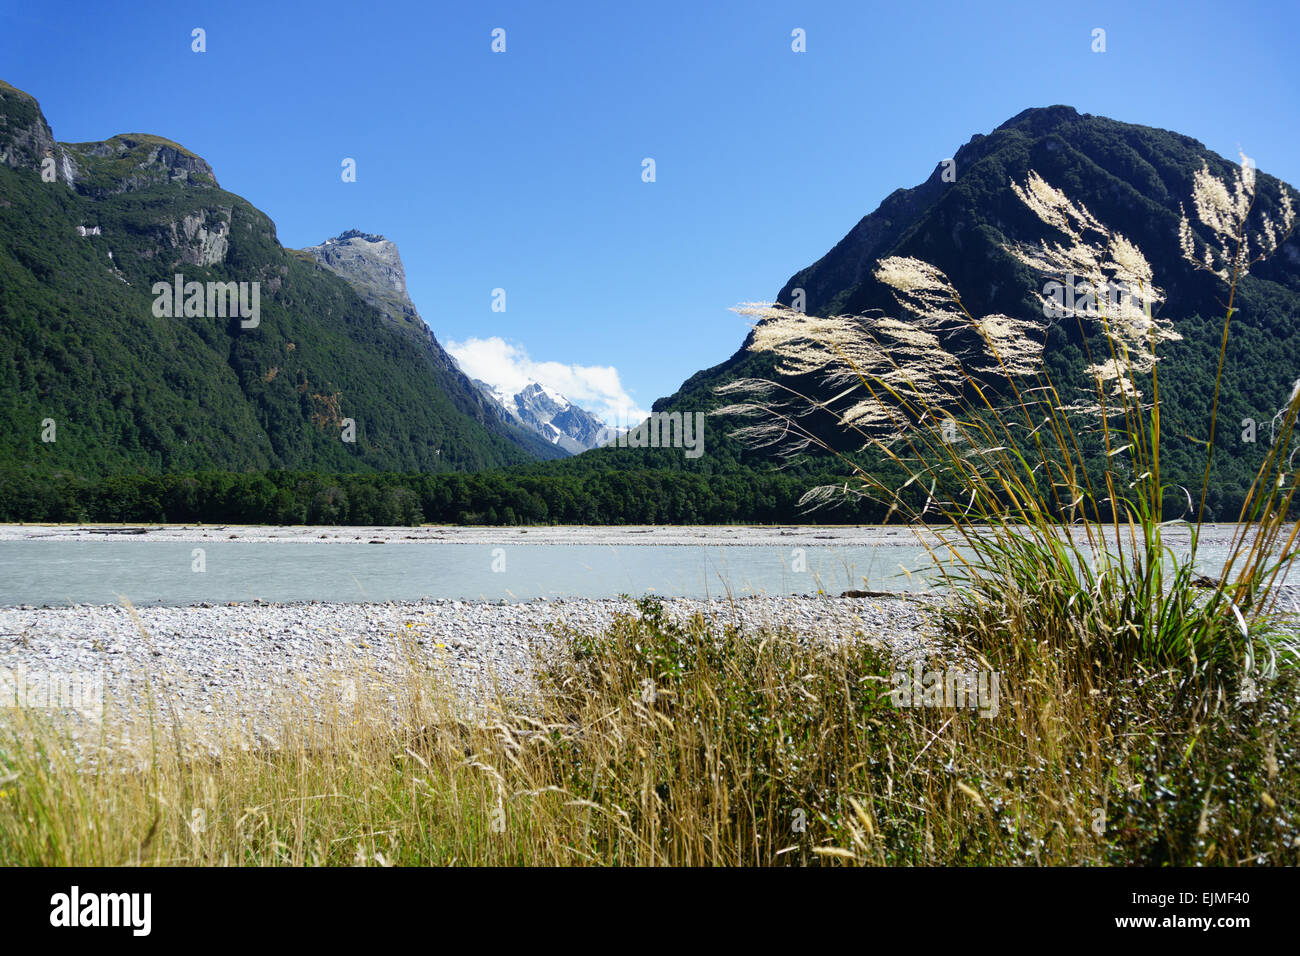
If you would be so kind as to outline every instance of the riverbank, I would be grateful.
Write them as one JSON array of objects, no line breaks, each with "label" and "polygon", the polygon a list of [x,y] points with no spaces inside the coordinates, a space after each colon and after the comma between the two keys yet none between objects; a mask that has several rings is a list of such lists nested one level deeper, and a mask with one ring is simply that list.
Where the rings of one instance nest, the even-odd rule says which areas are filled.
[{"label": "riverbank", "polygon": [[[571,600],[516,603],[433,601],[374,604],[340,603],[165,607],[82,606],[59,608],[0,607],[0,672],[36,688],[38,709],[50,709],[39,695],[41,684],[76,684],[82,699],[74,702],[85,712],[99,705],[122,728],[184,725],[199,742],[241,728],[251,737],[270,734],[286,712],[318,718],[359,698],[390,702],[417,677],[436,679],[465,703],[528,694],[537,654],[556,650],[560,630],[595,636],[607,629],[619,614],[634,613],[637,607],[629,600]],[[682,622],[699,615],[757,634],[783,628],[810,640],[869,640],[902,660],[922,654],[932,645],[926,625],[930,601],[904,598],[753,597],[734,600],[666,600],[666,616]],[[95,735],[100,721],[93,714],[78,733]]]},{"label": "riverbank", "polygon": [[[1294,811],[1300,784],[1287,747],[1295,728],[1293,671],[1240,697],[1189,698],[1178,673],[1146,674],[1081,695],[1016,661],[985,661],[988,696],[917,703],[890,694],[897,662],[925,634],[924,602],[907,599],[756,599],[735,602],[323,605],[163,608],[88,608],[5,611],[4,667],[16,663],[104,673],[108,693],[123,691],[111,675],[142,673],[159,706],[132,724],[110,707],[75,738],[31,709],[0,711],[0,865],[813,865],[1176,865],[1295,863],[1300,841]],[[525,699],[477,690],[531,677],[542,692]],[[437,679],[419,676],[463,674],[473,713]],[[571,649],[530,672],[528,650]],[[563,643],[545,625],[562,622],[585,636]],[[781,622],[803,636],[796,640],[763,630]]]},{"label": "riverbank", "polygon": [[0,541],[84,541],[131,540],[196,543],[227,540],[252,543],[303,542],[399,544],[433,542],[473,545],[641,545],[786,547],[914,543],[915,535],[905,527],[829,525],[753,526],[561,526],[478,527],[433,525],[413,527],[369,526],[148,525],[144,524],[60,525],[0,524]]},{"label": "riverbank", "polygon": [[[120,540],[197,543],[228,540],[254,543],[299,542],[399,544],[429,542],[490,546],[541,545],[825,547],[914,546],[918,541],[916,529],[894,525],[796,525],[774,526],[731,525],[581,526],[452,526],[428,525],[415,527],[206,525],[198,524],[100,524],[92,525],[0,524],[0,541],[103,541]],[[1202,545],[1212,547],[1228,544],[1236,524],[1206,524],[1202,531]],[[1171,547],[1188,541],[1187,526],[1170,525],[1163,532]],[[923,532],[928,540],[937,541],[933,533]]]}]

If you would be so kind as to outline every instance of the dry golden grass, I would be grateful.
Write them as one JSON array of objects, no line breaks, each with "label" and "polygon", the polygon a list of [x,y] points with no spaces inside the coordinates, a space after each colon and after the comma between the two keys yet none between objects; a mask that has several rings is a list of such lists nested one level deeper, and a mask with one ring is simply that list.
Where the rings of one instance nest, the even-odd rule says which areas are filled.
[{"label": "dry golden grass", "polygon": [[539,695],[526,701],[499,699],[472,717],[436,679],[413,669],[397,704],[363,694],[317,719],[286,711],[275,747],[253,746],[234,732],[216,756],[189,752],[185,726],[158,727],[141,760],[115,746],[112,713],[106,715],[96,770],[78,765],[58,724],[29,711],[0,711],[0,865],[665,865],[1298,863],[1296,714],[1279,703],[1296,694],[1286,675],[1251,703],[1199,697],[1172,675],[1156,674],[1096,693],[1082,691],[1067,669],[1034,661],[977,662],[1001,671],[1001,705],[993,718],[968,708],[898,708],[889,695],[894,665],[867,642],[831,644],[785,634],[744,634],[712,620],[675,624],[648,600],[601,636],[567,635],[566,651],[539,665]]}]

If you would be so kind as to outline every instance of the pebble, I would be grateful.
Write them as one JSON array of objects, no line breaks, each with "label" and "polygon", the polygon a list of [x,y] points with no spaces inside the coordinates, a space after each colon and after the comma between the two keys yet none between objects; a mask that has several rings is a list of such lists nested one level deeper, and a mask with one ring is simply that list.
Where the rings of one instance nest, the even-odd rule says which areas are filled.
[{"label": "pebble", "polygon": [[[467,701],[482,701],[490,687],[510,695],[530,693],[537,654],[558,648],[557,627],[583,633],[601,633],[619,614],[637,612],[632,600],[536,600],[514,604],[438,600],[374,604],[321,603],[155,606],[130,611],[120,606],[0,607],[0,673],[96,675],[102,677],[105,708],[127,714],[155,713],[155,720],[201,714],[245,725],[270,726],[290,708],[320,711],[338,700],[340,679],[371,681],[376,692],[400,686],[408,665],[441,672]],[[931,600],[913,597],[838,598],[821,596],[759,597],[726,600],[665,599],[667,615],[683,621],[698,613],[754,631],[784,627],[810,640],[862,639],[874,641],[905,660],[935,646],[925,629]]]}]

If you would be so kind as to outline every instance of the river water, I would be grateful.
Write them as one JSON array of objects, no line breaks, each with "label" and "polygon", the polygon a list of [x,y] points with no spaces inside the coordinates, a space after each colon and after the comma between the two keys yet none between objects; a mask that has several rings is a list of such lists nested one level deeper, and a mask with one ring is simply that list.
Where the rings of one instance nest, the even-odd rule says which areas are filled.
[{"label": "river water", "polygon": [[391,601],[429,598],[520,601],[541,598],[603,598],[650,593],[686,597],[833,592],[849,589],[902,590],[928,586],[924,580],[903,570],[925,565],[925,554],[917,547],[778,548],[745,546],[490,545],[431,543],[380,545],[343,543],[163,542],[114,540],[47,543],[0,541],[0,605],[115,604],[126,598],[139,605],[268,601]]},{"label": "river water", "polygon": [[[361,529],[359,534],[314,540],[317,529],[262,529],[262,534],[205,529],[197,541],[192,530],[153,529],[141,536],[106,535],[75,529],[7,528],[0,535],[0,605],[116,604],[128,599],[137,605],[301,601],[381,602],[430,598],[492,601],[656,595],[695,598],[727,596],[838,593],[846,590],[913,591],[930,589],[938,577],[926,552],[905,529],[789,529],[718,529],[694,544],[687,529],[557,529],[553,531],[424,529],[412,537],[407,529]],[[1201,569],[1210,573],[1221,567],[1226,541],[1218,532],[1203,542]]]}]

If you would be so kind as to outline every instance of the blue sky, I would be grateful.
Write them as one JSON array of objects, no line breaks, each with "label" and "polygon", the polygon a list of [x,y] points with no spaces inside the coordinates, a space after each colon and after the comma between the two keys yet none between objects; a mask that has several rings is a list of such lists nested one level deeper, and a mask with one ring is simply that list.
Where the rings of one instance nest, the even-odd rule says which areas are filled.
[{"label": "blue sky", "polygon": [[[1184,132],[1232,159],[1242,147],[1263,170],[1300,184],[1299,76],[1292,58],[1300,17],[1296,3],[671,3],[315,3],[7,3],[0,15],[0,77],[36,96],[60,141],[97,140],[121,132],[150,132],[176,140],[209,160],[224,188],[245,196],[275,219],[284,246],[305,247],[352,227],[385,234],[401,247],[413,300],[443,343],[481,340],[476,355],[504,375],[537,372],[599,411],[623,394],[641,408],[736,350],[747,328],[728,308],[741,301],[772,298],[790,275],[821,256],[895,188],[915,185],[965,142],[1028,107],[1055,104]],[[194,27],[206,30],[207,53],[190,50]],[[491,30],[506,30],[506,53],[491,52]],[[357,182],[340,178],[344,157],[357,160]],[[1106,29],[1106,53],[1092,53],[1092,30]],[[793,29],[806,30],[806,53],[791,51]],[[491,311],[495,288],[506,289],[506,312]],[[641,181],[645,157],[656,162],[656,182]]]}]

